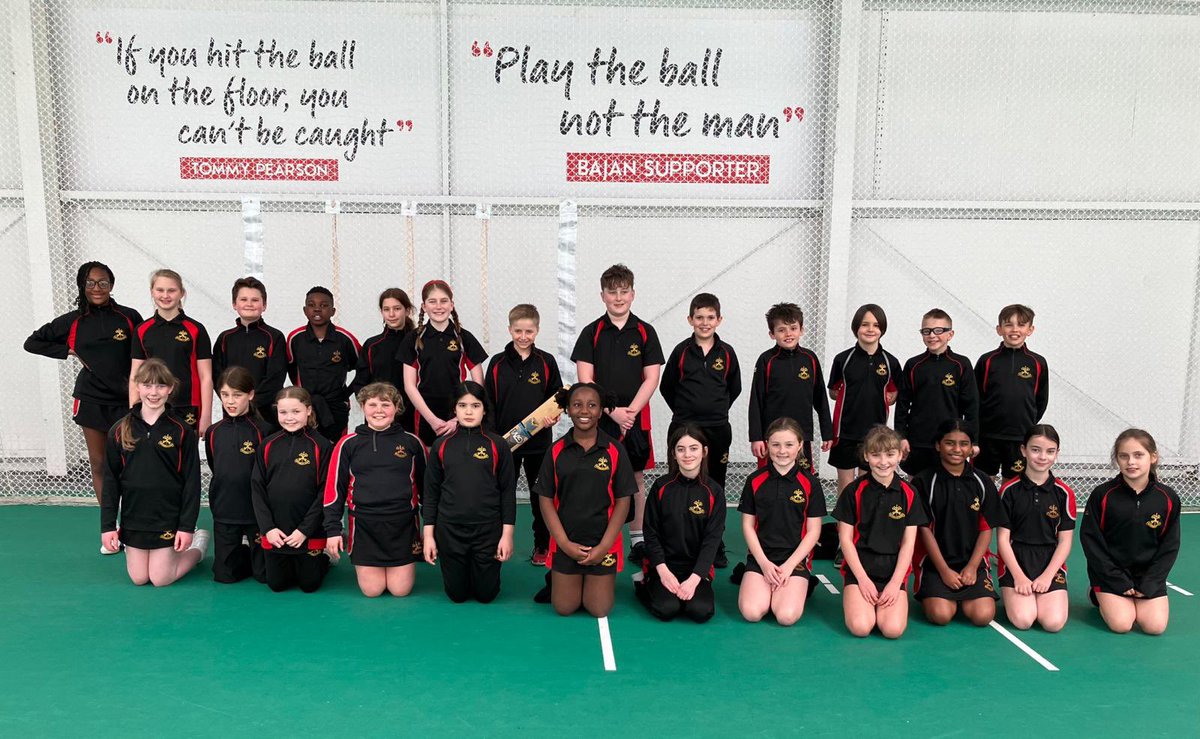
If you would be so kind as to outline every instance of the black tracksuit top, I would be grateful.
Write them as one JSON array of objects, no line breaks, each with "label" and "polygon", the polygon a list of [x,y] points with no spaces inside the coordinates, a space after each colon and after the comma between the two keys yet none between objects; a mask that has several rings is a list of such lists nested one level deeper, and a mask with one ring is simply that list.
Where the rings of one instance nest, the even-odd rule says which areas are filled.
[{"label": "black tracksuit top", "polygon": [[1147,488],[1140,495],[1130,488],[1119,474],[1115,479],[1096,487],[1088,501],[1080,528],[1081,543],[1087,559],[1089,576],[1092,581],[1109,583],[1120,592],[1148,583],[1162,586],[1176,559],[1180,545],[1180,501],[1175,491],[1152,478]]},{"label": "black tracksuit top", "polygon": [[702,426],[729,423],[729,408],[742,392],[740,364],[733,348],[714,333],[712,347],[706,356],[693,336],[675,346],[662,371],[660,391],[667,404],[672,410],[674,422],[691,422]]},{"label": "black tracksuit top", "polygon": [[177,531],[192,532],[195,528],[200,506],[200,464],[197,434],[177,419],[168,406],[152,426],[142,419],[140,402],[129,411],[133,434],[137,441],[133,451],[125,451],[119,437],[120,421],[108,431],[101,508],[101,533],[117,530],[119,510],[121,528],[136,531]]},{"label": "black tracksuit top", "polygon": [[976,364],[974,372],[979,391],[980,415],[980,437],[1022,442],[1027,431],[1041,420],[1048,405],[1049,393],[1049,373],[1045,358],[1028,350],[1026,346],[1011,350],[1002,343],[999,348],[982,355]]},{"label": "black tracksuit top", "polygon": [[885,397],[887,393],[898,392],[901,370],[898,359],[879,346],[874,354],[869,354],[857,344],[838,354],[830,367],[829,389],[836,394],[833,413],[833,439],[861,441],[874,425],[886,425],[890,409]]},{"label": "black tracksuit top", "polygon": [[351,394],[346,382],[349,373],[357,367],[360,344],[349,331],[329,323],[324,341],[318,340],[309,323],[290,332],[286,340],[288,367],[288,374],[294,385],[305,388],[315,396],[319,396],[329,403],[345,403]]},{"label": "black tracksuit top", "polygon": [[515,524],[516,508],[516,480],[512,454],[502,437],[493,432],[459,426],[455,431],[437,439],[431,447],[426,471],[422,514],[424,525],[436,525],[439,519],[452,524],[470,525],[502,523],[508,525]]},{"label": "black tracksuit top", "polygon": [[756,363],[749,401],[749,438],[750,442],[767,441],[765,435],[767,427],[775,420],[782,417],[791,417],[801,426],[806,442],[813,439],[813,413],[817,413],[822,439],[832,439],[832,424],[828,398],[820,364],[814,352],[802,347],[790,350],[777,346],[761,354]]},{"label": "black tracksuit top", "polygon": [[349,508],[351,515],[369,518],[411,518],[417,511],[423,488],[426,463],[425,449],[417,437],[403,429],[398,421],[385,430],[377,431],[362,423],[354,432],[343,437],[334,447],[323,495],[325,535],[338,536],[342,534],[344,509]]},{"label": "black tracksuit top", "polygon": [[240,320],[219,334],[213,346],[213,376],[214,388],[218,393],[220,389],[216,384],[222,372],[232,366],[239,366],[249,371],[255,380],[255,405],[261,409],[268,409],[274,404],[275,396],[282,389],[287,378],[288,361],[284,335],[279,330],[268,325],[260,319],[248,325],[243,325]]},{"label": "black tracksuit top", "polygon": [[89,306],[82,311],[75,310],[56,318],[31,334],[24,343],[24,351],[64,361],[73,350],[83,366],[76,379],[73,392],[73,398],[103,405],[127,406],[129,398],[128,382],[131,364],[131,347],[136,327],[143,322],[137,311],[111,301],[104,306]]},{"label": "black tracksuit top", "polygon": [[226,416],[212,425],[206,433],[204,440],[208,465],[212,473],[209,489],[209,505],[215,522],[234,525],[256,524],[251,493],[251,476],[257,452],[270,433],[268,426],[261,420],[247,414],[239,417]]},{"label": "black tracksuit top", "polygon": [[404,393],[403,363],[397,357],[401,345],[408,332],[401,329],[390,329],[385,324],[383,332],[367,339],[362,343],[355,378],[350,387],[351,392],[355,393],[362,388],[374,382],[388,382]]},{"label": "black tracksuit top", "polygon": [[[503,352],[492,357],[486,369],[484,386],[496,414],[495,430],[502,435],[518,424],[529,414],[564,386],[555,356],[532,345],[529,357],[522,359],[510,341]],[[542,456],[552,443],[552,433],[544,429],[519,448],[518,454],[522,456]]]},{"label": "black tracksuit top", "polygon": [[1008,520],[995,485],[990,477],[967,464],[961,476],[954,475],[939,464],[914,475],[910,482],[926,506],[929,517],[928,526],[947,565],[957,571],[965,567],[973,552],[980,532],[1008,526]]},{"label": "black tracksuit top", "polygon": [[912,447],[932,448],[937,427],[947,419],[962,419],[969,428],[972,439],[978,440],[978,421],[979,411],[978,390],[970,363],[966,358],[953,352],[948,348],[942,354],[936,355],[929,352],[910,358],[904,365],[899,386],[895,417],[895,430],[907,439]]},{"label": "black tracksuit top", "polygon": [[[310,539],[323,537],[322,513],[323,491],[332,444],[313,429],[304,428],[296,432],[279,431],[267,438],[256,456],[251,478],[252,501],[259,530],[264,536],[270,529],[278,528],[287,536],[297,529]],[[291,548],[285,547],[279,551],[288,552]]]},{"label": "black tracksuit top", "polygon": [[205,327],[180,311],[175,318],[168,321],[156,313],[135,328],[135,338],[131,346],[132,359],[145,360],[151,358],[160,358],[166,364],[179,383],[171,395],[172,405],[201,407],[202,403],[198,361],[212,358],[210,339]]},{"label": "black tracksuit top", "polygon": [[724,492],[720,485],[708,477],[689,478],[682,474],[659,477],[647,493],[643,529],[645,550],[652,568],[664,563],[675,573],[682,571],[694,573],[706,579],[713,576],[713,562],[724,532],[726,513]]}]

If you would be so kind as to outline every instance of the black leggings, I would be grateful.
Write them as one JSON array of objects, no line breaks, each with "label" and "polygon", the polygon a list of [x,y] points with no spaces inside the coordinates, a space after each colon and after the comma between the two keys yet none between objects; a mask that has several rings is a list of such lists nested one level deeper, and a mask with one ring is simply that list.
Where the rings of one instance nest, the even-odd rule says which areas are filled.
[{"label": "black leggings", "polygon": [[499,593],[501,563],[495,557],[502,530],[501,524],[457,525],[438,520],[434,528],[438,551],[438,564],[442,573],[445,591],[452,601],[459,603],[472,599],[485,603],[493,601]]},{"label": "black leggings", "polygon": [[278,592],[287,590],[296,585],[304,592],[311,593],[319,589],[329,569],[329,559],[323,551],[306,551],[298,553],[279,553],[269,550],[264,552],[266,581],[271,590]]},{"label": "black leggings", "polygon": [[[646,577],[645,587],[638,589],[640,599],[651,614],[662,621],[670,621],[682,614],[697,623],[704,623],[714,615],[714,595],[711,580],[702,578],[696,588],[692,599],[685,601],[668,591],[653,571]],[[680,582],[686,579],[691,573],[684,573],[684,577],[679,578]]]}]

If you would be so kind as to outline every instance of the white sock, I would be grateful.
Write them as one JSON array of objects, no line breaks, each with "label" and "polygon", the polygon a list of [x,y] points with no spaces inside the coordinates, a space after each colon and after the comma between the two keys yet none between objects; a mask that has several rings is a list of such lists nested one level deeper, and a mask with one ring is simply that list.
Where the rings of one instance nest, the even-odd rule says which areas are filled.
[{"label": "white sock", "polygon": [[643,532],[640,530],[634,530],[630,529],[630,539],[631,545],[635,545],[644,542]]}]

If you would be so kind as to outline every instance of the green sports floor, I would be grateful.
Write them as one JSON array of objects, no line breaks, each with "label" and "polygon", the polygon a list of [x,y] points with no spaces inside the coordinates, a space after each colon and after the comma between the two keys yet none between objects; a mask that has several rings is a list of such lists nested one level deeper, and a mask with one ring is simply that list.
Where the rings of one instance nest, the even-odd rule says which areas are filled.
[{"label": "green sports floor", "polygon": [[[635,602],[627,572],[618,579],[617,607],[608,619],[615,670],[606,670],[598,621],[583,614],[563,619],[530,600],[544,573],[524,560],[505,565],[502,596],[492,605],[454,605],[444,597],[438,572],[421,564],[413,596],[368,600],[359,594],[347,559],[333,569],[321,592],[274,594],[258,583],[215,585],[206,566],[169,588],[135,587],[127,581],[122,556],[99,556],[96,508],[0,507],[0,597],[6,626],[0,634],[0,736],[391,736],[427,733],[432,736],[599,735],[636,736],[1200,736],[1200,599],[1171,591],[1171,625],[1164,637],[1109,634],[1086,598],[1083,558],[1077,547],[1071,561],[1071,619],[1063,633],[1023,632],[1018,637],[1056,671],[1049,670],[995,630],[960,622],[938,629],[915,617],[901,641],[851,638],[842,625],[840,599],[819,586],[802,621],[790,630],[771,623],[746,624],[737,616],[735,587],[718,571],[716,616],[707,625],[656,622]],[[1184,516],[1184,546],[1170,582],[1200,594],[1200,516]],[[517,551],[529,552],[528,507],[522,507]],[[745,554],[736,525],[726,534],[732,559]],[[816,566],[840,589],[829,561]]]}]

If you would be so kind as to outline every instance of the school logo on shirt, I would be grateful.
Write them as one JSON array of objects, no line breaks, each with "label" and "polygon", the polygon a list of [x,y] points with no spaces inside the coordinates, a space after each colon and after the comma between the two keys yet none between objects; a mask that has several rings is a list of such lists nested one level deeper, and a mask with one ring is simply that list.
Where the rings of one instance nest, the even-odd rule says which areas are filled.
[{"label": "school logo on shirt", "polygon": [[1046,516],[1051,519],[1058,519],[1060,515],[1057,505],[1050,505],[1047,511]]},{"label": "school logo on shirt", "polygon": [[804,456],[800,456],[797,460],[798,465],[802,469],[809,469],[810,467],[808,459]]},{"label": "school logo on shirt", "polygon": [[174,336],[175,340],[182,343],[186,343],[192,341],[189,333],[185,330],[181,330]]},{"label": "school logo on shirt", "polygon": [[255,450],[252,442],[246,439],[243,443],[239,451],[244,455],[252,455]]},{"label": "school logo on shirt", "polygon": [[1023,471],[1025,466],[1023,460],[1017,460],[1011,465],[1010,469],[1015,473],[1019,473]]},{"label": "school logo on shirt", "polygon": [[112,339],[118,341],[123,341],[127,339],[127,335],[125,331],[121,328],[117,328],[114,332]]},{"label": "school logo on shirt", "polygon": [[805,501],[805,497],[801,489],[795,489],[789,498],[790,501],[796,504],[804,504]]},{"label": "school logo on shirt", "polygon": [[900,520],[905,518],[905,513],[900,505],[894,505],[888,515],[890,519],[895,520]]},{"label": "school logo on shirt", "polygon": [[600,564],[604,567],[613,567],[616,563],[616,558],[614,554],[610,552],[606,554]]},{"label": "school logo on shirt", "polygon": [[1146,523],[1146,526],[1152,529],[1156,529],[1162,525],[1162,518],[1161,514],[1154,513]]},{"label": "school logo on shirt", "polygon": [[729,455],[727,451],[726,453],[721,456],[720,460],[719,460],[721,464],[728,464],[729,462]]},{"label": "school logo on shirt", "polygon": [[331,362],[336,364],[342,361],[341,351],[334,351],[331,357]]},{"label": "school logo on shirt", "polygon": [[952,387],[956,385],[956,381],[954,375],[951,373],[947,373],[941,382],[944,386],[948,387]]},{"label": "school logo on shirt", "polygon": [[449,352],[458,352],[459,350],[458,344],[456,340],[452,339],[446,346],[446,350]]},{"label": "school logo on shirt", "polygon": [[165,435],[159,440],[158,444],[161,448],[168,449],[174,448],[173,436],[169,435]]},{"label": "school logo on shirt", "polygon": [[403,445],[397,445],[393,455],[397,458],[402,459],[408,458],[409,454],[406,449]]},{"label": "school logo on shirt", "polygon": [[312,463],[309,454],[306,452],[302,452],[295,458],[294,463],[299,466],[306,466]]},{"label": "school logo on shirt", "polygon": [[702,501],[698,500],[694,500],[688,510],[691,513],[698,516],[706,514]]},{"label": "school logo on shirt", "polygon": [[267,355],[266,348],[260,345],[255,350],[253,354],[254,357],[260,359],[266,358]]},{"label": "school logo on shirt", "polygon": [[594,469],[605,472],[610,471],[610,466],[609,461],[607,457],[601,457],[594,466]]},{"label": "school logo on shirt", "polygon": [[190,426],[194,426],[197,422],[196,415],[190,412],[185,415],[184,420],[186,424]]},{"label": "school logo on shirt", "polygon": [[972,511],[978,512],[981,507],[981,502],[979,497],[975,495],[973,502],[969,507]]},{"label": "school logo on shirt", "polygon": [[541,384],[541,380],[539,372],[533,371],[527,381],[530,384],[535,384],[533,385]]},{"label": "school logo on shirt", "polygon": [[711,366],[713,370],[718,371],[722,371],[725,369],[725,365],[723,357],[718,357]]},{"label": "school logo on shirt", "polygon": [[886,365],[881,363],[877,367],[875,371],[877,375],[882,376],[887,376],[887,369]]},{"label": "school logo on shirt", "polygon": [[159,535],[160,540],[167,541],[175,539],[175,531],[165,531]]},{"label": "school logo on shirt", "polygon": [[631,344],[629,349],[627,355],[631,357],[636,357],[641,356],[642,353],[640,347],[636,344]]},{"label": "school logo on shirt", "polygon": [[484,446],[479,446],[472,456],[479,460],[486,460],[490,458]]},{"label": "school logo on shirt", "polygon": [[1032,378],[1032,372],[1030,367],[1026,366],[1022,366],[1018,372],[1017,376],[1023,379],[1028,379]]},{"label": "school logo on shirt", "polygon": [[799,379],[804,380],[809,380],[811,376],[810,370],[806,367],[802,367],[798,375]]}]

